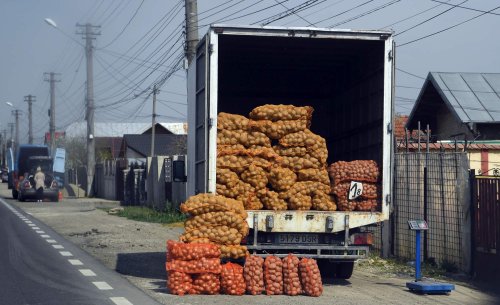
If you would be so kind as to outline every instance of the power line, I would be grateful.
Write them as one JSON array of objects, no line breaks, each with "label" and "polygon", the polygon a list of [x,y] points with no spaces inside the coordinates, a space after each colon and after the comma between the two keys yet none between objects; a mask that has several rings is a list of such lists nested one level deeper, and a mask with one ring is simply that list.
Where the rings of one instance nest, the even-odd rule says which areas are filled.
[{"label": "power line", "polygon": [[[252,24],[261,23],[263,24],[261,25],[267,25],[276,21],[287,17],[293,15],[302,10],[305,8],[307,8],[312,5],[318,5],[318,0],[310,0],[291,8],[287,8],[283,3],[276,0],[274,0],[276,3],[286,8],[286,11],[276,14],[261,21],[259,21]],[[304,20],[312,26],[313,26],[313,24],[299,16],[300,18]],[[324,0],[319,3],[325,2]]]},{"label": "power line", "polygon": [[334,18],[349,12],[354,10],[367,4],[374,1],[375,0],[370,0],[355,6],[351,8],[341,12],[337,14],[321,20],[316,22],[316,24],[322,23],[323,22]]},{"label": "power line", "polygon": [[447,5],[453,6],[459,8],[465,9],[473,11],[486,13],[488,14],[500,16],[500,14],[477,9],[463,6],[460,5],[462,4],[455,4],[447,3],[450,1],[445,2],[436,0],[431,0],[431,1]]},{"label": "power line", "polygon": [[397,3],[401,1],[402,0],[392,0],[392,1],[367,11],[358,15],[345,20],[337,23],[333,25],[329,26],[329,28],[332,28],[349,22],[360,18],[371,14],[375,12],[390,6]]},{"label": "power line", "polygon": [[[405,18],[392,23],[381,28],[379,29],[384,29],[400,23],[413,18],[420,15],[425,13],[436,8],[440,6],[442,6],[442,4],[438,4],[427,9],[421,11],[417,13]],[[450,1],[452,0],[448,0],[448,2]]]},{"label": "power line", "polygon": [[141,1],[141,2],[131,17],[127,23],[113,40],[112,40],[107,44],[105,46],[101,47],[103,49],[109,46],[115,42],[124,32],[131,23],[132,21],[136,16],[142,6],[144,2],[144,0]]},{"label": "power line", "polygon": [[424,36],[410,41],[400,45],[397,46],[400,47],[419,41],[424,39],[438,34],[466,23],[478,18],[484,15],[500,8],[500,6],[499,6],[473,17],[461,22],[441,30]]},{"label": "power line", "polygon": [[[417,27],[430,21],[431,20],[436,18],[456,8],[455,6],[444,11],[429,18],[413,26],[394,35],[394,37],[395,37],[406,32],[411,30]],[[460,3],[461,5],[469,0],[465,0]]]},{"label": "power line", "polygon": [[410,75],[420,79],[424,80],[427,78],[422,77],[417,75],[401,69],[400,68],[396,68],[396,70],[397,70],[408,75]]}]

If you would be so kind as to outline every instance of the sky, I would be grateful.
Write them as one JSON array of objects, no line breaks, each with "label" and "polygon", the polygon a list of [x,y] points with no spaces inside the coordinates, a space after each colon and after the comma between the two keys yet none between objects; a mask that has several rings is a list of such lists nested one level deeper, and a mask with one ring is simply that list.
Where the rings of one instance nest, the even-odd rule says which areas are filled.
[{"label": "sky", "polygon": [[[43,143],[43,134],[49,130],[48,110],[50,106],[49,82],[44,81],[44,73],[57,72],[55,85],[56,131],[62,131],[73,122],[84,121],[85,114],[86,61],[81,31],[77,24],[89,23],[100,27],[94,41],[94,93],[96,122],[151,122],[152,100],[151,89],[154,84],[161,84],[157,104],[158,122],[181,122],[186,120],[186,72],[183,68],[184,0],[0,0],[0,35],[2,42],[0,49],[0,132],[5,129],[10,138],[8,123],[15,122],[11,110],[18,109],[22,111],[19,124],[20,143],[28,143],[28,106],[23,98],[29,94],[37,96],[33,106],[34,143]],[[430,71],[445,72],[500,72],[500,1],[496,0],[378,0],[227,0],[198,0],[199,37],[206,33],[208,24],[216,23],[258,25],[270,19],[272,26],[310,26],[349,29],[391,29],[395,32],[396,50],[396,111],[401,114],[409,114],[419,93],[425,78]],[[50,17],[57,25],[56,29],[43,21]]]}]

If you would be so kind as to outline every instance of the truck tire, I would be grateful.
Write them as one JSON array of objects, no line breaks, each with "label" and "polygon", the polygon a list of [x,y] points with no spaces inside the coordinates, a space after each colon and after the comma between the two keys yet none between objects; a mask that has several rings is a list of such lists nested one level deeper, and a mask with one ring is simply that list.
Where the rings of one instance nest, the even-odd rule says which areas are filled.
[{"label": "truck tire", "polygon": [[17,199],[18,197],[18,191],[14,189],[12,189],[12,197],[13,199]]},{"label": "truck tire", "polygon": [[337,263],[329,261],[328,259],[318,259],[318,266],[320,270],[321,276],[322,278],[329,279],[333,279],[335,276],[336,269]]},{"label": "truck tire", "polygon": [[24,199],[21,192],[19,192],[17,197],[18,201],[23,202],[26,200]]},{"label": "truck tire", "polygon": [[336,275],[335,277],[339,279],[349,279],[352,275],[354,267],[354,262],[340,262],[342,263],[337,263],[336,270]]}]

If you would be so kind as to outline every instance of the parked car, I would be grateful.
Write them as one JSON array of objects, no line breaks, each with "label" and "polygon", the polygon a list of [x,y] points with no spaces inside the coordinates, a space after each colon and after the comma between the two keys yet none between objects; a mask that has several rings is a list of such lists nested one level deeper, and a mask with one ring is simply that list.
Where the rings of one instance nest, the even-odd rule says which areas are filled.
[{"label": "parked car", "polygon": [[[13,199],[17,199],[20,187],[20,183],[24,180],[24,174],[29,172],[28,164],[27,160],[31,157],[36,156],[43,156],[50,157],[48,145],[42,145],[24,144],[19,146],[12,173],[9,177],[9,186],[12,182],[12,195]],[[49,170],[52,172],[52,169]]]},{"label": "parked car", "polygon": [[6,168],[2,168],[1,173],[1,177],[2,183],[4,183],[8,182],[8,172],[9,174],[8,168],[4,167]]},{"label": "parked car", "polygon": [[59,189],[57,181],[55,180],[52,168],[53,164],[52,158],[44,156],[32,156],[27,159],[26,164],[28,171],[24,174],[23,179],[19,184],[18,199],[20,201],[24,201],[28,199],[38,199],[35,187],[35,182],[34,178],[37,168],[40,167],[45,176],[43,195],[43,199],[48,199],[52,201],[57,202],[59,198]]}]

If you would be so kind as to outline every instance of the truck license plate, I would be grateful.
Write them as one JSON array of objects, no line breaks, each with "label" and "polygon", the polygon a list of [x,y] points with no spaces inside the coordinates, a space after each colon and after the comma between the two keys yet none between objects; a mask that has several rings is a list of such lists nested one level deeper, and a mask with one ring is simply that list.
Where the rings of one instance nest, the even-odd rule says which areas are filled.
[{"label": "truck license plate", "polygon": [[318,243],[318,235],[316,234],[279,234],[278,237],[278,242],[281,244],[314,244]]}]

